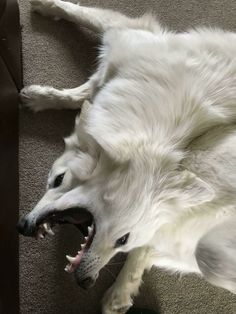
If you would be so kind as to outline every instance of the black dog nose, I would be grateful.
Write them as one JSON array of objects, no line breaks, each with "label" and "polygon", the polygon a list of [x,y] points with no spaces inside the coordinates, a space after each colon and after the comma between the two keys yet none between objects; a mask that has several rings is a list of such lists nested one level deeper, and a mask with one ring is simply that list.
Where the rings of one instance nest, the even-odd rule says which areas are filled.
[{"label": "black dog nose", "polygon": [[78,281],[79,286],[86,290],[90,288],[94,285],[95,281],[92,277],[88,277],[82,280],[83,281]]},{"label": "black dog nose", "polygon": [[24,216],[20,218],[16,227],[17,227],[18,232],[25,236],[32,236],[34,232],[33,233],[33,229],[27,218],[27,216]]},{"label": "black dog nose", "polygon": [[20,218],[18,222],[17,227],[18,232],[24,235],[25,229],[27,229],[27,221],[26,216],[24,216]]}]

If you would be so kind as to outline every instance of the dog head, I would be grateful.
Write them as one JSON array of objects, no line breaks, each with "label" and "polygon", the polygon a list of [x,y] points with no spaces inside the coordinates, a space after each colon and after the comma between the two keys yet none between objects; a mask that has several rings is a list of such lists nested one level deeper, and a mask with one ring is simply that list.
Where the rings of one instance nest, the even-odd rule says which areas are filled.
[{"label": "dog head", "polygon": [[[154,246],[155,234],[163,224],[171,222],[171,218],[179,211],[198,205],[210,200],[214,197],[214,193],[208,185],[192,173],[186,170],[178,170],[182,155],[172,149],[154,149],[145,143],[135,147],[129,145],[124,154],[128,158],[122,159],[118,157],[121,150],[121,144],[116,154],[115,146],[108,150],[93,136],[80,132],[80,139],[77,131],[66,140],[66,148],[64,153],[54,164],[49,174],[46,193],[36,206],[27,216],[22,218],[19,223],[19,231],[25,235],[43,237],[46,233],[50,233],[53,225],[63,223],[72,223],[79,227],[85,237],[81,249],[75,257],[67,256],[69,262],[65,270],[69,272],[74,272],[78,284],[85,288],[91,287],[97,279],[100,270],[117,252],[128,252],[135,248],[145,246]],[[78,120],[75,126],[78,127]]]},{"label": "dog head", "polygon": [[[22,235],[43,237],[48,231],[52,233],[49,227],[46,223],[43,228],[39,227],[45,222],[45,218],[50,214],[51,223],[53,224],[54,217],[58,211],[58,209],[54,203],[62,198],[62,196],[66,197],[67,193],[79,185],[90,176],[95,166],[94,162],[96,153],[96,145],[91,145],[91,138],[83,132],[84,118],[86,115],[90,104],[85,101],[81,114],[78,114],[75,121],[75,129],[71,136],[65,138],[65,150],[61,156],[55,161],[49,173],[46,188],[46,192],[42,198],[31,212],[20,220],[18,224],[18,228]],[[60,213],[61,217],[64,213]],[[63,208],[59,211],[62,212]]]},{"label": "dog head", "polygon": [[[99,272],[108,262],[111,258],[119,252],[129,252],[137,247],[148,246],[152,247],[156,246],[155,236],[158,231],[165,224],[171,223],[175,216],[181,212],[190,208],[211,200],[214,196],[214,191],[203,181],[191,172],[186,170],[182,171],[166,171],[160,172],[160,167],[155,170],[147,165],[143,167],[133,161],[124,165],[111,166],[109,173],[104,175],[105,170],[100,169],[101,172],[96,179],[90,181],[90,186],[84,187],[83,194],[88,195],[88,199],[92,200],[89,209],[93,216],[93,226],[89,240],[89,244],[88,249],[78,254],[68,267],[69,272],[71,267],[75,270],[75,274],[78,284],[83,286],[90,287],[95,281],[98,276]],[[93,185],[93,191],[90,190]],[[107,160],[104,164],[108,164]]]}]

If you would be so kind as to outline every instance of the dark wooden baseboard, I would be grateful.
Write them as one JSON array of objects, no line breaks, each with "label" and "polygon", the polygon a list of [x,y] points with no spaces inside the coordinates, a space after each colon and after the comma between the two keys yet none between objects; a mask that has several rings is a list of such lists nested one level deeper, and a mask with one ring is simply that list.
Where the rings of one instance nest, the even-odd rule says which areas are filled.
[{"label": "dark wooden baseboard", "polygon": [[1,0],[0,11],[0,200],[1,198],[0,207],[0,314],[19,314],[19,280],[18,235],[15,227],[18,219],[19,206],[18,179],[18,91],[21,86],[21,44],[18,3],[16,0]]}]

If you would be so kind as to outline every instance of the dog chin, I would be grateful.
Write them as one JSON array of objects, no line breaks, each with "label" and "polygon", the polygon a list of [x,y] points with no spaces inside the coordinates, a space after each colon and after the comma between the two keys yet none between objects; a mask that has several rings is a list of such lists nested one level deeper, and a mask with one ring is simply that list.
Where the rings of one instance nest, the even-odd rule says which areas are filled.
[{"label": "dog chin", "polygon": [[82,288],[86,290],[88,290],[94,286],[98,277],[98,274],[92,276],[88,276],[81,278],[80,274],[78,273],[80,273],[77,268],[77,271],[73,274],[75,274],[75,278],[78,285]]}]

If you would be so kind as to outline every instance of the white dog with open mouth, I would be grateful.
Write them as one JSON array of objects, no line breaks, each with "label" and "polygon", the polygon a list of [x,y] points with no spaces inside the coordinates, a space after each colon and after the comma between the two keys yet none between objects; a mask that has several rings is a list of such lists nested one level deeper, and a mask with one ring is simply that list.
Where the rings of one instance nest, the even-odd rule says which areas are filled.
[{"label": "white dog with open mouth", "polygon": [[85,242],[75,257],[66,256],[69,262],[65,271],[74,272],[79,285],[88,289],[94,283],[102,267],[118,252],[130,252],[126,262],[115,282],[103,299],[103,313],[124,313],[132,304],[132,296],[137,293],[144,270],[156,266],[183,273],[194,272],[200,274],[213,284],[236,293],[236,125],[236,34],[219,30],[200,29],[182,33],[174,33],[163,29],[152,15],[145,15],[140,18],[129,18],[113,11],[85,7],[58,0],[31,0],[33,10],[45,15],[66,19],[85,26],[99,33],[102,39],[98,70],[87,82],[78,88],[59,90],[46,86],[30,86],[23,89],[21,95],[22,101],[34,111],[65,108],[78,109],[83,104],[81,116],[76,118],[75,131],[65,142],[65,152],[54,164],[49,174],[47,192],[34,209],[19,221],[19,231],[25,235],[44,237],[56,223],[74,223],[86,234]]}]

